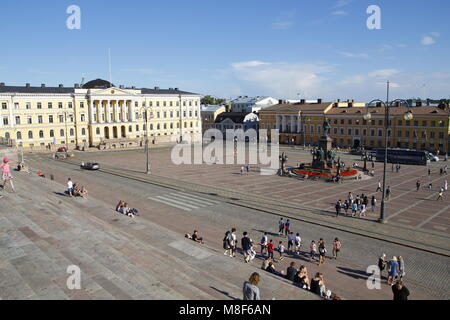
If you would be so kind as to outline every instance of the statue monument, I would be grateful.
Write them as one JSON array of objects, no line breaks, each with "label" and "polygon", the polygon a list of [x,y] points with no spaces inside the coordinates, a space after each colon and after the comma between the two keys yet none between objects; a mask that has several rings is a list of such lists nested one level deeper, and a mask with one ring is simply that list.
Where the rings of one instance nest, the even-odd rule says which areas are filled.
[{"label": "statue monument", "polygon": [[332,148],[333,140],[330,136],[331,125],[328,119],[325,119],[323,125],[323,134],[319,141],[319,147],[313,151],[313,160],[312,167],[315,169],[327,169],[331,170],[336,168],[335,164],[336,162],[336,151]]}]

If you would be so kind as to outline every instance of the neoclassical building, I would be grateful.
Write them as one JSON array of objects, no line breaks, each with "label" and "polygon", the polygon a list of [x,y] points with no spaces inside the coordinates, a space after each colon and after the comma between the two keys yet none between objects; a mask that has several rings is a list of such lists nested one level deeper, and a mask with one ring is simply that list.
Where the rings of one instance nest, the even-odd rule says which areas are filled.
[{"label": "neoclassical building", "polygon": [[44,85],[33,87],[28,84],[24,86],[10,86],[0,83],[0,143],[20,146],[26,149],[51,149],[67,145],[71,148],[85,148],[89,147],[114,148],[141,145],[147,134],[152,144],[180,140],[181,135],[194,137],[201,133],[200,95],[193,93],[182,91],[177,88],[163,89],[156,87],[152,89],[121,86],[117,87],[107,81],[98,79],[89,82],[82,86],[76,84],[70,88],[66,88],[62,85],[55,87],[48,87]]}]

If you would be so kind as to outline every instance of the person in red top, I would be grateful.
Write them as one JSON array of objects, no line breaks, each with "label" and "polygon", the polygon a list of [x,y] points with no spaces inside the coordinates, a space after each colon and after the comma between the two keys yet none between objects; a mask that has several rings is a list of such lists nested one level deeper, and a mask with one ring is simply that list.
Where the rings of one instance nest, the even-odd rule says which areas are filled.
[{"label": "person in red top", "polygon": [[267,245],[268,258],[269,257],[273,259],[274,251],[274,246],[272,238]]}]

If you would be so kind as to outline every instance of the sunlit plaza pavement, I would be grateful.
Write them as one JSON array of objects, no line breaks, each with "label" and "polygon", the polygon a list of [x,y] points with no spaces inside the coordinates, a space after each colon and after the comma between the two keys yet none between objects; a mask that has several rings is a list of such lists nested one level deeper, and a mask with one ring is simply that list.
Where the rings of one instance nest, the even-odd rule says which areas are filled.
[{"label": "sunlit plaza pavement", "polygon": [[[256,166],[252,166],[249,174],[240,174],[241,165],[174,165],[170,159],[171,148],[152,148],[150,153],[152,175],[145,175],[145,155],[142,150],[78,153],[67,161],[55,161],[47,154],[26,155],[26,161],[31,167],[45,172],[47,180],[52,174],[60,189],[54,190],[57,184],[50,185],[55,192],[63,190],[68,177],[88,188],[91,200],[103,204],[98,209],[106,224],[99,234],[116,232],[106,226],[116,224],[117,214],[113,210],[119,199],[127,200],[131,206],[139,209],[140,217],[135,218],[131,229],[120,229],[131,235],[150,221],[153,226],[144,233],[153,234],[153,228],[166,228],[181,240],[185,234],[198,229],[205,238],[207,248],[213,250],[213,255],[223,256],[222,241],[224,232],[236,226],[239,240],[243,231],[248,231],[256,244],[264,231],[276,242],[286,240],[276,235],[278,216],[286,215],[292,217],[293,231],[300,232],[303,239],[303,252],[308,251],[309,242],[324,237],[329,249],[334,238],[339,237],[344,246],[341,257],[336,261],[328,259],[325,265],[319,267],[307,259],[305,255],[289,257],[277,265],[277,270],[285,270],[291,260],[308,267],[310,277],[318,271],[323,272],[331,289],[345,299],[391,299],[391,292],[384,279],[381,290],[369,290],[366,285],[367,267],[376,263],[382,253],[405,256],[408,271],[405,280],[413,294],[410,299],[448,299],[448,232],[447,225],[439,222],[442,216],[448,215],[448,200],[445,196],[444,202],[436,202],[437,186],[446,179],[437,174],[440,163],[432,165],[433,191],[426,190],[427,168],[402,166],[400,173],[389,174],[393,195],[387,207],[388,223],[384,225],[374,222],[378,216],[378,212],[365,218],[334,217],[334,204],[337,198],[345,199],[348,192],[373,194],[376,188],[381,171],[381,163],[376,163],[375,178],[359,181],[349,180],[340,185],[321,181],[303,181],[292,178],[273,176],[261,176]],[[289,158],[288,165],[310,161],[310,155],[301,151],[282,149],[287,151]],[[79,169],[81,161],[98,161],[105,172],[87,172]],[[358,157],[341,155],[345,163],[361,162]],[[415,181],[419,175],[424,189],[415,193]],[[258,257],[252,264],[253,270],[260,270],[262,260]],[[158,250],[170,253],[163,240]],[[97,252],[100,256],[114,249],[106,247]],[[179,186],[169,188],[158,184],[161,181]],[[121,279],[123,270],[117,269],[114,275]],[[238,253],[237,264],[244,266],[242,257]],[[72,199],[61,197],[59,201],[73,203]],[[154,238],[143,238],[146,247]],[[420,218],[415,214],[427,205]],[[423,245],[413,243],[412,235]],[[283,299],[284,295],[277,293],[274,298]],[[291,204],[298,204],[298,208],[308,209],[293,209]],[[238,285],[236,278],[227,281]],[[231,195],[228,200],[218,194]],[[161,282],[170,281],[162,277]]]}]

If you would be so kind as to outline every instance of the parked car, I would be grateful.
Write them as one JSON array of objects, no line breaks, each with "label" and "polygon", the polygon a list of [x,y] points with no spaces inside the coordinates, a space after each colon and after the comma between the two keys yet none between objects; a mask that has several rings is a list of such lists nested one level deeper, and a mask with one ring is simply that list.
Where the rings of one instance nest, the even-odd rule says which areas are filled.
[{"label": "parked car", "polygon": [[66,152],[69,150],[65,147],[62,147],[58,148],[57,152]]},{"label": "parked car", "polygon": [[100,168],[99,164],[97,163],[89,162],[87,163],[83,163],[81,164],[81,168],[87,170],[99,170]]}]

